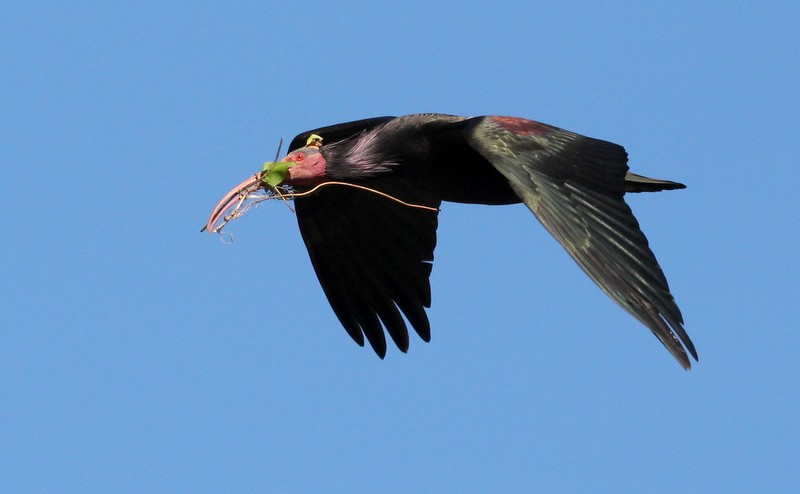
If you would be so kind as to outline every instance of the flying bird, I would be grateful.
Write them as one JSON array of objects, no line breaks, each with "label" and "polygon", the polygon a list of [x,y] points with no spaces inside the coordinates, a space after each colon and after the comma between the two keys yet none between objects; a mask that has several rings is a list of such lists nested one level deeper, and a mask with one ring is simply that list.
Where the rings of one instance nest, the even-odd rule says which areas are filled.
[{"label": "flying bird", "polygon": [[430,276],[436,239],[439,206],[443,201],[491,205],[524,203],[592,280],[615,302],[649,328],[685,369],[692,367],[686,351],[697,361],[697,352],[683,326],[683,318],[661,269],[623,195],[629,192],[649,192],[686,188],[683,184],[629,173],[626,150],[621,146],[527,119],[501,116],[464,117],[440,114],[415,114],[399,117],[378,117],[329,126],[302,133],[291,141],[289,154],[279,162],[266,163],[264,169],[230,191],[216,206],[204,229],[215,233],[238,213],[243,201],[257,191],[293,198],[300,231],[325,296],[345,330],[362,347],[366,340],[382,359],[388,349],[384,329],[403,353],[410,347],[406,320],[424,341],[430,341],[430,325],[425,309],[431,306]]}]

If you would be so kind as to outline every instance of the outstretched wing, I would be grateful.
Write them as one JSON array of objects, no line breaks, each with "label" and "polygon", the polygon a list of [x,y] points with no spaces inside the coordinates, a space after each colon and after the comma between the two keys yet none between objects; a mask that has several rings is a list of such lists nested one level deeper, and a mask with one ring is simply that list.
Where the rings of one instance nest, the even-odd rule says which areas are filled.
[{"label": "outstretched wing", "polygon": [[682,316],[671,294],[665,277],[628,205],[624,201],[627,154],[622,147],[612,143],[586,137],[554,127],[523,119],[507,117],[481,117],[472,120],[466,130],[468,143],[506,177],[515,191],[539,220],[604,292],[648,327],[686,369],[691,367],[683,345],[697,359],[695,348],[684,329]]},{"label": "outstretched wing", "polygon": [[[310,196],[297,198],[295,202],[298,224],[316,274],[332,308],[346,331],[359,345],[364,346],[364,335],[377,354],[383,359],[387,349],[383,326],[401,351],[408,351],[409,334],[401,312],[424,341],[430,341],[430,326],[425,310],[431,303],[429,277],[431,272],[438,220],[438,212],[408,207],[368,191],[342,186],[328,186]],[[304,146],[309,136],[315,134],[323,136],[325,146],[343,140],[391,121],[395,117],[376,117],[319,128],[299,134],[290,144],[290,150]],[[401,199],[412,204],[419,204],[438,209],[441,200],[426,195],[401,178],[385,177],[370,181],[369,187]]]},{"label": "outstretched wing", "polygon": [[[295,201],[298,223],[313,266],[330,304],[341,323],[353,339],[363,347],[365,336],[377,354],[383,359],[387,350],[383,325],[399,349],[405,352],[409,346],[409,335],[401,311],[423,340],[430,341],[430,326],[425,310],[431,303],[429,276],[431,272],[439,212],[409,207],[367,191],[341,186],[329,186],[308,197],[299,198]],[[406,183],[389,178],[370,181],[369,186],[413,204],[420,204],[438,209],[440,200],[416,194]]]}]

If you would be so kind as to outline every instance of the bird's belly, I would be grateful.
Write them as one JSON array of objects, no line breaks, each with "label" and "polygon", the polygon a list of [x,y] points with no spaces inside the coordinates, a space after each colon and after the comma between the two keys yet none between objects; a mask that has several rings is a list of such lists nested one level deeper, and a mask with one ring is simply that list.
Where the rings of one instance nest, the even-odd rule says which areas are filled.
[{"label": "bird's belly", "polygon": [[521,203],[521,199],[512,191],[509,195],[498,193],[490,193],[487,191],[483,190],[472,194],[458,194],[446,195],[442,197],[443,201],[449,202],[471,204],[496,205],[505,205]]},{"label": "bird's belly", "polygon": [[472,204],[501,205],[520,203],[521,199],[512,189],[507,179],[494,169],[486,169],[479,173],[474,170],[467,169],[466,173],[456,174],[451,173],[444,177],[440,177],[435,187],[443,201]]}]

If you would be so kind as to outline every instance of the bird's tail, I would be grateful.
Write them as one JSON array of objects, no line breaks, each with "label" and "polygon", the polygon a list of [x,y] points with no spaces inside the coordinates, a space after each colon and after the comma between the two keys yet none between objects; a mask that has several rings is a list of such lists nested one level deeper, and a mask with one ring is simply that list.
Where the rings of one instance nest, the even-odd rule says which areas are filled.
[{"label": "bird's tail", "polygon": [[628,172],[625,177],[626,187],[626,192],[655,192],[665,190],[683,189],[687,187],[683,184],[676,182],[651,178]]}]

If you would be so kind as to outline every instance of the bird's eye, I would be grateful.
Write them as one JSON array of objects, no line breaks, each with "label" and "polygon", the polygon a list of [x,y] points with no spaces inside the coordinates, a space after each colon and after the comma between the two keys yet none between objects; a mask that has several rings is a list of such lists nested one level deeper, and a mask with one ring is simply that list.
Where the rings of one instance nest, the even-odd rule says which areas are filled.
[{"label": "bird's eye", "polygon": [[304,160],[305,156],[303,153],[298,152],[294,157],[293,161],[299,162]]}]

